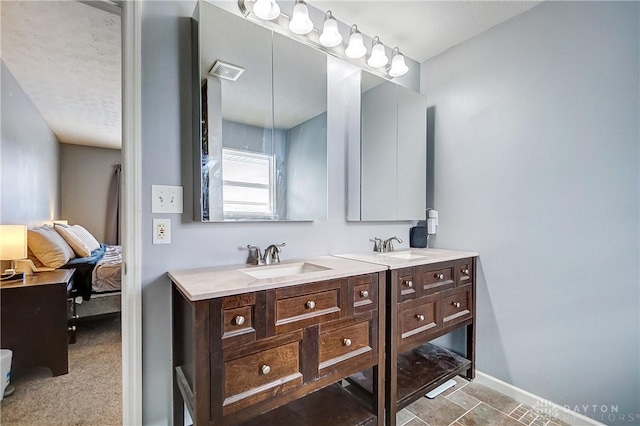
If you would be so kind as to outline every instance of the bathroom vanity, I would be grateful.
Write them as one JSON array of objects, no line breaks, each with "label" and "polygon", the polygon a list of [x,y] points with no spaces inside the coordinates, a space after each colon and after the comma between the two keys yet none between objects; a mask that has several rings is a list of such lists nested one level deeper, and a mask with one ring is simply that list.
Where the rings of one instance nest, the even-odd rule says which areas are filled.
[{"label": "bathroom vanity", "polygon": [[[463,373],[471,380],[475,375],[475,335],[476,253],[434,249],[410,249],[412,250],[384,253],[348,254],[341,257],[387,266],[386,382],[385,387],[386,425],[395,425],[397,412],[453,377]],[[466,329],[466,352],[464,357],[429,342],[434,339],[459,329]],[[351,376],[349,381],[369,394],[373,393],[374,373],[369,370]]]},{"label": "bathroom vanity", "polygon": [[[195,425],[244,424],[331,424],[354,425],[382,424],[384,417],[385,270],[384,266],[327,256],[300,262],[266,266],[210,268],[170,272],[173,288],[174,424],[182,424],[185,404]],[[362,371],[368,371],[372,382],[369,399],[358,399],[340,384],[341,380]]]}]

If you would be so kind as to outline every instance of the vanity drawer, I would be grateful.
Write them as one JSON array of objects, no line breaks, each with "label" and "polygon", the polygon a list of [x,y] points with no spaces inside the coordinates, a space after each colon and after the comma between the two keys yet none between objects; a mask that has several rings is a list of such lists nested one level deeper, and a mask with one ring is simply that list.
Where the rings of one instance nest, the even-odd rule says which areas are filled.
[{"label": "vanity drawer", "polygon": [[399,272],[397,281],[398,291],[398,300],[403,301],[413,299],[418,296],[417,295],[416,291],[418,287],[416,277],[417,279],[418,275],[413,268],[406,268]]},{"label": "vanity drawer", "polygon": [[350,278],[353,282],[353,305],[356,312],[362,312],[377,309],[377,285],[374,285],[374,279],[372,275]]},{"label": "vanity drawer", "polygon": [[353,358],[366,359],[371,357],[373,353],[370,340],[370,333],[371,325],[370,321],[366,321],[325,333],[320,335],[319,354],[319,372],[321,377],[340,367],[349,361],[357,361]]},{"label": "vanity drawer", "polygon": [[261,401],[301,385],[303,381],[300,365],[300,341],[296,341],[224,362],[224,395],[223,410],[225,415]]},{"label": "vanity drawer", "polygon": [[243,295],[223,297],[222,302],[222,320],[221,324],[222,328],[222,347],[226,348],[231,346],[249,343],[256,340],[256,331],[254,327],[255,321],[255,293],[248,293]]},{"label": "vanity drawer", "polygon": [[453,263],[446,265],[442,265],[439,267],[426,269],[422,275],[422,286],[423,294],[431,294],[454,287],[454,267]]},{"label": "vanity drawer", "polygon": [[275,313],[275,333],[284,333],[303,328],[326,321],[340,318],[343,314],[346,298],[343,287],[346,287],[346,279],[280,289],[276,290]]},{"label": "vanity drawer", "polygon": [[446,326],[472,318],[472,285],[467,285],[445,293],[442,297],[442,302],[443,324]]},{"label": "vanity drawer", "polygon": [[464,285],[471,284],[473,280],[474,273],[473,268],[473,259],[464,259],[456,263],[456,268],[459,274],[458,277],[458,286]]},{"label": "vanity drawer", "polygon": [[407,340],[418,339],[423,342],[426,335],[434,332],[440,328],[438,312],[439,307],[438,304],[439,299],[438,295],[424,297],[416,300],[406,301],[400,305],[400,316],[401,344],[405,344]]}]

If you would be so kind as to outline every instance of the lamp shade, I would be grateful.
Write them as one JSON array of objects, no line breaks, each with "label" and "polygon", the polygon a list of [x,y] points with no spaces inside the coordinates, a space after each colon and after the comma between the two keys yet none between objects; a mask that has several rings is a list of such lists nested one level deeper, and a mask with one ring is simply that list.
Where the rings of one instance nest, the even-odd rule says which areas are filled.
[{"label": "lamp shade", "polygon": [[329,10],[326,14],[322,32],[319,38],[319,41],[322,46],[329,47],[334,47],[339,45],[342,41],[342,36],[339,31],[337,22]]},{"label": "lamp shade", "polygon": [[394,48],[393,55],[389,72],[390,77],[398,77],[403,75],[407,73],[409,69],[406,63],[403,55],[398,48]]},{"label": "lamp shade", "polygon": [[353,59],[357,59],[362,57],[366,55],[367,51],[366,47],[365,47],[362,35],[355,24],[351,29],[348,45],[345,51],[346,56]]},{"label": "lamp shade", "polygon": [[313,30],[313,24],[309,17],[309,13],[307,5],[304,1],[300,0],[295,4],[291,20],[289,23],[289,28],[293,33],[302,35],[307,34]]},{"label": "lamp shade", "polygon": [[388,61],[385,50],[384,45],[380,42],[378,37],[375,37],[373,41],[371,53],[369,58],[367,61],[368,65],[374,68],[379,68],[387,65]]},{"label": "lamp shade", "polygon": [[267,20],[274,20],[280,16],[280,8],[276,1],[277,0],[257,0],[253,7],[253,11],[260,19]]},{"label": "lamp shade", "polygon": [[0,225],[0,260],[15,260],[27,258],[27,227],[24,225]]}]

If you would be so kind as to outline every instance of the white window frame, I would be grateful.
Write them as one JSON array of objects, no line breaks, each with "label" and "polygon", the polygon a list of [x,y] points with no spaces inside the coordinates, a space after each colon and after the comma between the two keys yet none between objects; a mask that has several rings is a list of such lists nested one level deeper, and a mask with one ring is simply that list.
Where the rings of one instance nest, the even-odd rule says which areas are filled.
[{"label": "white window frame", "polygon": [[[222,186],[223,217],[226,219],[273,218],[275,215],[275,164],[274,155],[255,152],[228,148],[222,148],[222,168],[224,177],[224,158],[225,154],[230,154],[241,157],[263,159],[269,160],[269,184],[267,185],[236,181],[225,181],[223,178]],[[225,203],[224,198],[224,186],[233,186],[255,188],[267,188],[269,191],[269,211],[265,213],[259,212],[227,212],[224,208]]]}]

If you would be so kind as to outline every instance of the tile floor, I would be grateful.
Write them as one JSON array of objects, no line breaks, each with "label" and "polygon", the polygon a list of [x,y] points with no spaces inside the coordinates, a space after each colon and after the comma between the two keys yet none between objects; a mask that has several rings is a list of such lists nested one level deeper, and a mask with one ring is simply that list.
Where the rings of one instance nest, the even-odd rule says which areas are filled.
[{"label": "tile floor", "polygon": [[402,410],[397,415],[397,426],[404,426],[514,426],[566,426],[567,424],[558,419],[546,415],[543,410],[538,410],[520,403],[513,399],[478,383],[469,382],[461,377],[455,377],[457,384],[434,399],[423,397]]}]

